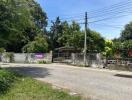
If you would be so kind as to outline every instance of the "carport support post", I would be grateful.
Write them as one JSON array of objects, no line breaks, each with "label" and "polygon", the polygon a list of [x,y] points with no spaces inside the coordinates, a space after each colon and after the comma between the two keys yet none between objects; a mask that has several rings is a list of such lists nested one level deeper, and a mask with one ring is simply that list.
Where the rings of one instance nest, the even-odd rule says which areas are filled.
[{"label": "carport support post", "polygon": [[84,48],[84,65],[86,68],[86,63],[87,59],[86,61],[87,57],[87,27],[88,23],[87,12],[85,12],[85,35]]}]

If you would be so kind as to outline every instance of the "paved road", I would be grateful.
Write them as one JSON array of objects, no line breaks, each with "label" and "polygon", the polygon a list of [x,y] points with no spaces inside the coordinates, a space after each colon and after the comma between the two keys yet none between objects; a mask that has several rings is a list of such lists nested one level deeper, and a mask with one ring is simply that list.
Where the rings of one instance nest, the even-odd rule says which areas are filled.
[{"label": "paved road", "polygon": [[91,99],[92,100],[132,100],[132,73],[130,72],[115,71],[103,70],[87,68],[79,68],[71,66],[58,64],[40,65],[34,65],[10,64],[11,68],[18,71],[20,73],[27,74],[25,75],[30,75],[34,78],[40,80],[48,82],[60,87],[69,89],[74,92],[81,94],[85,97],[90,97]]}]

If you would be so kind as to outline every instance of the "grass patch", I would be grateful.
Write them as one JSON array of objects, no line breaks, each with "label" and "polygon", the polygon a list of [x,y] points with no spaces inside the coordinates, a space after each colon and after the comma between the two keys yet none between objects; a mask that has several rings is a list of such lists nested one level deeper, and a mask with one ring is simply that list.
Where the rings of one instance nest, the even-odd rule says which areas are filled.
[{"label": "grass patch", "polygon": [[82,99],[78,96],[72,96],[65,92],[60,90],[54,89],[49,84],[38,81],[33,79],[29,77],[22,76],[10,71],[4,69],[0,69],[0,100],[78,100]]},{"label": "grass patch", "polygon": [[51,64],[51,62],[43,60],[39,60],[38,59],[37,64]]},{"label": "grass patch", "polygon": [[[8,71],[4,69],[0,69],[0,95],[7,93],[7,92],[11,86],[14,81],[18,79],[16,78],[19,77],[21,76],[19,75],[18,75],[15,73]],[[16,76],[17,76],[17,77],[16,77]]]}]

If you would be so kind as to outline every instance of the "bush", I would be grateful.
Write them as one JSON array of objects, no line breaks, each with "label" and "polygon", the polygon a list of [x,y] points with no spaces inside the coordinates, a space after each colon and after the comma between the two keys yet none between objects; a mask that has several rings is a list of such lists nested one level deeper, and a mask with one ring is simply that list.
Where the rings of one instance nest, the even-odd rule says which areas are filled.
[{"label": "bush", "polygon": [[48,48],[48,44],[44,36],[40,34],[36,36],[34,41],[31,41],[22,48],[22,50],[23,52],[32,53],[47,52]]},{"label": "bush", "polygon": [[12,72],[2,69],[0,69],[0,94],[2,94],[6,93],[8,89],[9,89],[16,78],[16,74]]},{"label": "bush", "polygon": [[9,58],[9,62],[11,63],[14,62],[14,53],[12,52],[6,52],[5,55],[6,58]]},{"label": "bush", "polygon": [[2,60],[1,56],[2,58],[2,52],[3,54],[6,50],[4,48],[0,48],[0,63]]},{"label": "bush", "polygon": [[4,48],[0,48],[0,54],[4,53],[6,50]]},{"label": "bush", "polygon": [[64,61],[64,57],[58,57],[54,59],[57,61]]},{"label": "bush", "polygon": [[39,59],[38,64],[45,64],[48,63],[44,60],[40,60]]}]

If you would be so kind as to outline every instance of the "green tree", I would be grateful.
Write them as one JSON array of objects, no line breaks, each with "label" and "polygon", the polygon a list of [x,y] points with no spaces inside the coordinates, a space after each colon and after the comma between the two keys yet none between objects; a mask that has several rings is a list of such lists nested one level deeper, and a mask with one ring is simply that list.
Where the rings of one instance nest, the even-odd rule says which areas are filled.
[{"label": "green tree", "polygon": [[48,35],[48,38],[50,42],[51,47],[50,45],[51,50],[55,50],[53,49],[58,48],[62,46],[63,45],[59,44],[58,40],[60,36],[61,38],[62,34],[62,27],[61,22],[59,17],[57,17],[55,22],[52,22],[52,27],[51,25],[50,31]]},{"label": "green tree", "polygon": [[[0,47],[4,47],[7,51],[17,52],[21,52],[21,48],[30,41],[34,40],[34,37],[39,33],[41,33],[41,30],[45,28],[47,24],[47,18],[46,13],[44,13],[38,4],[33,0],[20,0],[22,1],[16,0],[2,0],[0,3],[0,15],[1,13],[0,20],[0,43],[1,41]],[[40,11],[36,13],[36,10],[38,10]]]},{"label": "green tree", "polygon": [[119,52],[121,56],[122,57],[124,58],[129,57],[128,52],[127,51],[132,49],[132,22],[128,23],[130,24],[125,25],[124,29],[121,33],[121,35],[118,39],[114,39],[113,42],[113,51],[116,52],[114,53]]},{"label": "green tree", "polygon": [[103,54],[105,57],[112,57],[113,55],[113,41],[109,40],[105,40],[105,48]]},{"label": "green tree", "polygon": [[[85,32],[83,31],[81,31],[79,24],[77,22],[73,21],[72,24],[68,24],[66,21],[62,23],[62,35],[63,36],[59,37],[59,42],[64,44],[63,45],[63,46],[70,47],[74,47],[75,51],[77,49],[83,50],[84,46],[84,38]],[[99,52],[104,50],[105,43],[104,38],[101,37],[100,33],[97,32],[89,29],[88,31],[87,29],[87,46],[89,51],[94,51]]]},{"label": "green tree", "polygon": [[58,38],[58,42],[64,46],[69,46],[69,44],[67,42],[68,38],[69,40],[70,34],[70,29],[69,25],[67,21],[65,21],[61,23],[62,27],[62,36]]},{"label": "green tree", "polygon": [[123,48],[128,49],[132,49],[132,40],[127,40],[123,42]]},{"label": "green tree", "polygon": [[89,29],[87,31],[87,44],[88,50],[94,52],[92,51],[99,52],[103,51],[105,46],[105,42],[104,38],[100,35],[101,34],[97,32]]},{"label": "green tree", "polygon": [[47,52],[48,48],[48,44],[45,38],[42,34],[38,34],[40,35],[36,36],[34,41],[30,42],[26,45],[24,46],[22,50],[23,52],[32,53],[43,53]]},{"label": "green tree", "polygon": [[124,30],[123,30],[121,34],[121,38],[123,41],[127,40],[131,40],[132,38],[132,22],[130,22],[130,23],[126,25]]},{"label": "green tree", "polygon": [[84,36],[83,38],[84,35],[82,31],[80,31],[80,27],[79,24],[74,21],[73,20],[72,24],[68,24],[68,22],[66,21],[64,22],[62,22],[61,26],[62,24],[62,33],[61,37],[58,38],[58,41],[61,45],[62,43],[62,46],[68,47],[72,47],[76,50],[77,49],[82,49],[82,48],[83,44],[82,46],[83,42],[84,38],[83,40]]},{"label": "green tree", "polygon": [[39,29],[42,29],[47,30],[45,29],[47,25],[47,13],[46,15],[45,10],[44,12],[38,3],[37,3],[33,0],[31,0],[29,5],[31,10],[31,14],[33,17],[34,22],[35,22]]},{"label": "green tree", "polygon": [[81,45],[79,44],[83,42],[82,39],[82,37],[80,37],[84,34],[80,31],[80,27],[79,24],[74,21],[73,21],[71,25],[69,26],[70,28],[70,36],[69,36],[67,41],[69,42],[67,44],[70,46],[74,47],[75,49],[80,48]]}]

